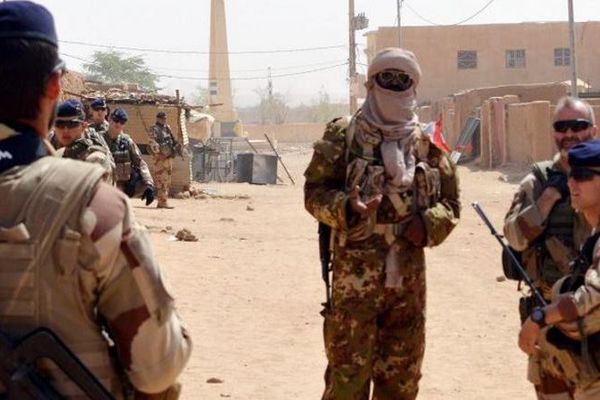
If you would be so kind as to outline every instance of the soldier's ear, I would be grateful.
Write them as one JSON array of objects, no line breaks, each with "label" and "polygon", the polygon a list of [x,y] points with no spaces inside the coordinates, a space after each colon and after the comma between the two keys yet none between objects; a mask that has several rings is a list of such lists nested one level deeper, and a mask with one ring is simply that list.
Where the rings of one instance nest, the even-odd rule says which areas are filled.
[{"label": "soldier's ear", "polygon": [[50,75],[47,81],[44,96],[49,100],[53,102],[59,98],[61,90],[61,74],[57,72]]}]

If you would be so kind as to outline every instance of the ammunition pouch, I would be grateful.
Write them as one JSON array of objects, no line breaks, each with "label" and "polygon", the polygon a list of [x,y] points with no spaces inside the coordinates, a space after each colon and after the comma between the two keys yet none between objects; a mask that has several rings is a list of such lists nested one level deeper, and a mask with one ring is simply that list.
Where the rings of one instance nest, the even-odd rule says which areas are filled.
[{"label": "ammunition pouch", "polygon": [[117,163],[116,166],[116,180],[119,182],[126,182],[130,180],[131,179],[132,171],[132,166],[131,162],[124,162],[122,163]]},{"label": "ammunition pouch", "polygon": [[441,186],[440,172],[437,168],[433,168],[426,162],[419,162],[415,168],[414,189],[416,202],[414,203],[418,210],[424,210],[429,208],[436,204],[440,198]]},{"label": "ammunition pouch", "polygon": [[159,153],[163,156],[167,158],[174,158],[175,156],[175,151],[174,147],[170,141],[165,141],[160,144],[159,145]]}]

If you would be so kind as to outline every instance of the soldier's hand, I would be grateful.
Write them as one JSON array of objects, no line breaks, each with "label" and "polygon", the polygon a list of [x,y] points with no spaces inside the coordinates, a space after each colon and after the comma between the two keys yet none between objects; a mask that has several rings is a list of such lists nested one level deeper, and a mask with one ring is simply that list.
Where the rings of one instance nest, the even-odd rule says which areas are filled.
[{"label": "soldier's hand", "polygon": [[567,183],[568,179],[566,175],[562,173],[550,170],[548,170],[548,179],[545,185],[545,188],[551,188],[556,190],[560,195],[563,200],[569,196],[569,189]]},{"label": "soldier's hand", "polygon": [[154,188],[149,186],[149,187],[146,188],[141,197],[141,199],[146,201],[146,205],[148,206],[149,205],[153,202],[155,198],[154,193]]},{"label": "soldier's hand", "polygon": [[532,321],[531,318],[528,318],[523,325],[519,334],[519,346],[523,352],[529,355],[533,354],[536,345],[538,341],[541,329],[539,325]]},{"label": "soldier's hand", "polygon": [[360,189],[357,185],[349,194],[349,203],[351,208],[353,212],[358,214],[362,217],[365,217],[372,213],[376,211],[380,204],[382,200],[382,196],[383,195],[379,194],[374,197],[366,202],[363,202],[360,196]]}]

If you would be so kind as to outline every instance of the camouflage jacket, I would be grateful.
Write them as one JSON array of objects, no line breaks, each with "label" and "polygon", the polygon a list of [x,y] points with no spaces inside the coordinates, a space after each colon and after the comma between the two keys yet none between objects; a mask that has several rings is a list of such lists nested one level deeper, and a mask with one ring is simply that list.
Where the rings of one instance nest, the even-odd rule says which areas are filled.
[{"label": "camouflage jacket", "polygon": [[[304,175],[306,179],[304,188],[306,209],[319,221],[328,225],[339,232],[348,232],[352,226],[352,219],[348,214],[348,202],[349,196],[346,190],[347,169],[348,163],[346,154],[354,155],[353,148],[358,145],[355,139],[351,144],[352,148],[347,150],[348,119],[338,118],[327,125],[323,138],[315,143],[313,157]],[[458,180],[454,165],[439,149],[432,144],[427,155],[427,162],[434,168],[439,170],[440,180],[439,200],[426,209],[419,211],[426,228],[428,246],[434,246],[442,243],[458,222],[460,211]],[[377,224],[396,224],[405,219],[408,215],[399,215],[389,197],[385,194],[377,212]],[[410,191],[403,199],[408,210],[412,208],[412,195]]]},{"label": "camouflage jacket", "polygon": [[60,157],[73,159],[98,164],[105,172],[104,181],[110,184],[112,184],[114,180],[115,168],[110,151],[106,148],[95,143],[91,140],[86,138],[82,138],[74,141],[71,145],[58,149],[57,154]]},{"label": "camouflage jacket", "polygon": [[[18,153],[20,157],[0,158],[0,194],[3,201],[0,211],[0,269],[5,276],[3,289],[0,293],[0,319],[2,328],[15,333],[41,326],[52,329],[113,394],[117,400],[122,398],[118,379],[98,317],[102,317],[118,350],[119,361],[129,380],[139,392],[156,393],[164,391],[175,382],[190,356],[192,345],[190,337],[176,314],[173,298],[165,288],[159,266],[152,254],[151,244],[145,229],[137,223],[128,199],[115,188],[99,181],[102,171],[96,166],[48,156],[41,142],[31,129],[0,124],[0,153]],[[74,385],[53,366],[47,363],[40,366],[66,399],[83,398]],[[61,214],[67,217],[59,222],[51,218]],[[25,230],[28,235],[16,234]]]},{"label": "camouflage jacket", "polygon": [[150,151],[154,156],[161,155],[167,158],[171,158],[175,156],[177,143],[174,138],[171,128],[168,124],[163,125],[155,124],[149,130],[149,147]]},{"label": "camouflage jacket", "polygon": [[[503,230],[506,238],[513,249],[523,252],[523,263],[530,275],[543,290],[545,298],[550,298],[551,285],[569,271],[569,263],[590,233],[590,228],[581,215],[573,210],[568,199],[564,199],[555,205],[547,218],[543,217],[536,203],[544,189],[543,181],[532,171],[521,181],[505,219]],[[557,172],[563,173],[557,154],[550,168]],[[560,235],[560,243],[551,238],[551,230],[556,231],[556,226],[563,231]]]},{"label": "camouflage jacket", "polygon": [[121,133],[113,140],[106,132],[104,137],[113,156],[118,171],[125,165],[129,165],[130,167],[139,169],[143,182],[146,186],[150,186],[154,187],[154,182],[147,163],[142,159],[141,152],[138,147],[130,136],[124,133]]}]

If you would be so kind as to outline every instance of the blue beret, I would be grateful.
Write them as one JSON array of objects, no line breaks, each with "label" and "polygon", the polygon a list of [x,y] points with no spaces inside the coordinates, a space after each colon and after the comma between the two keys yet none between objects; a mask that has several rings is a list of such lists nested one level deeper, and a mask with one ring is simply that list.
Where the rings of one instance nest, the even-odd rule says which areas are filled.
[{"label": "blue beret", "polygon": [[79,100],[73,99],[69,99],[59,104],[57,111],[57,120],[77,121],[81,122],[85,122],[85,116],[84,109],[82,104]]},{"label": "blue beret", "polygon": [[93,109],[102,108],[107,108],[105,100],[102,98],[96,98],[90,103],[90,107]]},{"label": "blue beret", "polygon": [[568,153],[568,159],[570,167],[600,167],[600,139],[596,139],[586,142],[580,143],[571,148]]},{"label": "blue beret", "polygon": [[128,120],[128,116],[125,110],[121,108],[117,108],[112,112],[111,117],[112,119],[117,121],[118,122],[125,122]]},{"label": "blue beret", "polygon": [[10,1],[0,3],[0,40],[5,39],[19,39],[44,41],[58,48],[58,41],[53,18],[49,11],[42,6],[28,1]]}]

